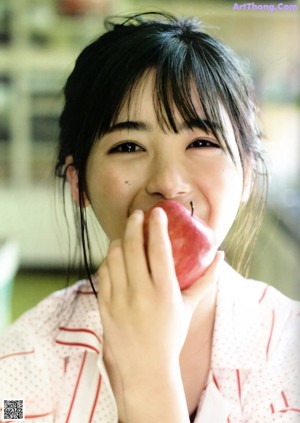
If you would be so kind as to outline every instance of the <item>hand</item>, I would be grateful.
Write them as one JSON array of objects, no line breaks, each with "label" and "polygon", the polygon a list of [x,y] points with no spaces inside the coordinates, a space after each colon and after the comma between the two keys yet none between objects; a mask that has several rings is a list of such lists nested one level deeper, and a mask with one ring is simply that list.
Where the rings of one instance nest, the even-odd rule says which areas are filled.
[{"label": "hand", "polygon": [[144,246],[143,233],[143,213],[137,210],[129,217],[123,240],[113,241],[111,245],[106,259],[101,266],[99,272],[99,293],[100,311],[103,323],[105,340],[108,344],[120,368],[125,374],[130,372],[132,362],[137,366],[140,360],[144,366],[146,357],[150,367],[170,364],[178,361],[181,349],[185,340],[193,312],[210,287],[216,282],[218,265],[221,257],[217,255],[215,260],[204,276],[187,290],[181,292],[177,281],[173,262],[171,246],[167,230],[167,217],[162,209],[156,207],[151,214],[149,222],[149,238],[146,257]]},{"label": "hand", "polygon": [[148,258],[145,253],[143,235],[143,213],[137,210],[129,217],[123,240],[117,240],[112,242],[106,259],[99,269],[99,292],[100,310],[103,321],[105,340],[110,346],[119,364],[130,367],[130,361],[138,363],[142,357],[145,362],[145,353],[154,364],[159,356],[160,363],[170,359],[170,354],[178,358],[185,333],[178,341],[178,320],[181,327],[180,319],[171,311],[182,306],[182,300],[174,269],[170,243],[167,232],[167,226],[166,215],[159,208],[152,213],[149,223],[149,233]]},{"label": "hand", "polygon": [[[107,257],[99,269],[99,305],[104,331],[104,354],[110,353],[105,357],[110,366],[109,376],[113,375],[113,389],[117,400],[119,412],[126,410],[125,414],[131,416],[130,421],[145,421],[145,409],[136,409],[149,404],[149,410],[156,410],[159,416],[166,415],[165,421],[188,421],[188,414],[179,365],[179,356],[186,338],[193,312],[201,300],[215,284],[222,254],[217,254],[216,259],[203,277],[188,289],[181,293],[176,277],[170,242],[167,229],[167,217],[162,209],[157,208],[152,211],[149,221],[149,237],[146,256],[143,235],[143,212],[135,211],[128,219],[123,240],[116,240],[111,243]],[[150,412],[148,421],[155,421],[156,417]]]}]

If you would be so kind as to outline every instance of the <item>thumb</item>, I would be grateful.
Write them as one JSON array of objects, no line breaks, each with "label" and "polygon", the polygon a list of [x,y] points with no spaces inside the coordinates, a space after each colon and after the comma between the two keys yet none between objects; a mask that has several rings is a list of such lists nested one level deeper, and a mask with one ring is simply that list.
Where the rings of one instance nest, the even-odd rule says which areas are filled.
[{"label": "thumb", "polygon": [[215,286],[219,278],[224,260],[224,251],[217,251],[214,259],[212,263],[208,268],[206,272],[194,283],[188,288],[182,291],[182,296],[185,303],[191,309],[192,313],[196,308],[199,303],[212,287]]}]

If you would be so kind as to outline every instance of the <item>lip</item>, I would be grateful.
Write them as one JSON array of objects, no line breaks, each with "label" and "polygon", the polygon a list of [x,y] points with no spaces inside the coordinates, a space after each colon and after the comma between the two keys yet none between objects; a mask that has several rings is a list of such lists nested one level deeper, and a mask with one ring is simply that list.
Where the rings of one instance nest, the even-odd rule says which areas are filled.
[{"label": "lip", "polygon": [[151,210],[157,206],[162,202],[166,202],[170,201],[171,202],[175,202],[186,208],[187,210],[191,212],[192,216],[193,214],[197,215],[196,211],[194,207],[195,202],[193,201],[187,201],[183,202],[176,200],[166,199],[162,199],[157,201],[148,207],[135,207],[129,210],[128,214],[128,218],[133,212],[133,211],[138,209],[142,211],[145,213]]}]

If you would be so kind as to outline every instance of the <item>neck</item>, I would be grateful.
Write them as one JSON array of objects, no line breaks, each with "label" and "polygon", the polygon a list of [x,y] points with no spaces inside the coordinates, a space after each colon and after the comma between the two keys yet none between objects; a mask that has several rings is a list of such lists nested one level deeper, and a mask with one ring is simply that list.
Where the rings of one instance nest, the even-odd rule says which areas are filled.
[{"label": "neck", "polygon": [[197,409],[199,402],[207,381],[211,364],[211,359],[213,332],[215,316],[216,296],[216,290],[214,287],[203,299],[195,311],[190,325],[188,334],[181,352],[180,361],[181,374],[184,387],[187,404],[190,416]]},{"label": "neck", "polygon": [[193,345],[197,346],[198,352],[202,349],[208,345],[211,345],[213,336],[214,323],[215,319],[216,299],[217,288],[215,285],[201,301],[197,307],[193,315],[186,340],[185,345]]}]

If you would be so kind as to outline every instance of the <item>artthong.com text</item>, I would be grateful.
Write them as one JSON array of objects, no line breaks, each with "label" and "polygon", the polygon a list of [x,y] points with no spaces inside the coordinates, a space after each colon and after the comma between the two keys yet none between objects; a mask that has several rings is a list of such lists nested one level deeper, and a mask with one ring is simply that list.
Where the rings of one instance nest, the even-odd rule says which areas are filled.
[{"label": "artthong.com text", "polygon": [[233,8],[233,10],[237,10],[266,11],[272,12],[277,11],[296,11],[299,7],[295,4],[286,4],[282,3],[272,4],[258,4],[251,2],[253,3],[234,3]]}]

